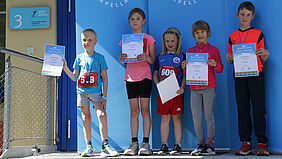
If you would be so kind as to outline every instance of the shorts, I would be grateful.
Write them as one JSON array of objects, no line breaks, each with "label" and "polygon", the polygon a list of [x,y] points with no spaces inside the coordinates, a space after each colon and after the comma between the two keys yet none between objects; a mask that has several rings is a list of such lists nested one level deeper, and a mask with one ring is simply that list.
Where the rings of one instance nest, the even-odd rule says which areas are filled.
[{"label": "shorts", "polygon": [[140,97],[145,98],[150,98],[151,91],[152,87],[152,81],[149,79],[146,78],[141,81],[134,82],[130,82],[126,81],[126,87],[127,91],[128,99],[137,98],[140,96]]},{"label": "shorts", "polygon": [[184,112],[184,96],[177,96],[174,98],[162,104],[162,102],[160,96],[158,96],[158,102],[157,113],[161,114],[162,115],[174,114],[173,115],[179,114],[183,114]]},{"label": "shorts", "polygon": [[77,107],[86,106],[90,106],[90,102],[91,102],[93,106],[98,107],[100,107],[99,103],[102,95],[101,93],[85,94],[77,93]]}]

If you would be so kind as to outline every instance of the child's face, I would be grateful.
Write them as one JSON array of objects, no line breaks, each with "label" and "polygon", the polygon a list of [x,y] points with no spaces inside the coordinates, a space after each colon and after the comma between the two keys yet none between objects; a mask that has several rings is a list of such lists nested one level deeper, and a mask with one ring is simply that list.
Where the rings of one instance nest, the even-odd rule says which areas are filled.
[{"label": "child's face", "polygon": [[245,8],[244,8],[240,10],[239,11],[237,14],[237,16],[239,20],[240,24],[240,28],[249,28],[250,26],[251,21],[254,17],[254,16],[253,12]]},{"label": "child's face", "polygon": [[206,44],[207,42],[208,35],[206,30],[198,30],[194,32],[194,36],[198,43],[199,44]]},{"label": "child's face", "polygon": [[133,13],[129,19],[129,23],[131,26],[133,30],[143,29],[142,28],[143,24],[145,24],[146,20],[144,19],[143,18],[139,13],[134,13],[134,15]]},{"label": "child's face", "polygon": [[95,46],[97,42],[95,34],[92,32],[88,31],[86,32],[85,32],[81,34],[82,44],[86,51],[87,50],[93,50],[94,48],[94,44]]},{"label": "child's face", "polygon": [[171,34],[165,34],[164,37],[165,47],[167,48],[167,52],[174,53],[177,49],[178,40],[176,36],[177,35]]}]

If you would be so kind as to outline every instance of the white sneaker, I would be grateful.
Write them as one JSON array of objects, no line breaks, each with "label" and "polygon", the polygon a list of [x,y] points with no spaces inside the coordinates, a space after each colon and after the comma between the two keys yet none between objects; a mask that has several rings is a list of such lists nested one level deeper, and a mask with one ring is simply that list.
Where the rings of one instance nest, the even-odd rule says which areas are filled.
[{"label": "white sneaker", "polygon": [[112,150],[110,146],[107,144],[103,150],[102,148],[102,151],[100,155],[102,157],[115,157],[119,155],[120,154],[116,151]]},{"label": "white sneaker", "polygon": [[137,155],[139,149],[139,145],[138,142],[133,142],[135,143],[130,144],[129,148],[124,151],[124,155],[133,155],[131,156],[136,155]]},{"label": "white sneaker", "polygon": [[91,157],[93,154],[93,150],[92,145],[87,145],[86,149],[84,149],[86,150],[82,152],[81,156],[84,157]]},{"label": "white sneaker", "polygon": [[138,155],[148,155],[152,154],[152,151],[151,151],[149,143],[142,143],[138,153]]}]

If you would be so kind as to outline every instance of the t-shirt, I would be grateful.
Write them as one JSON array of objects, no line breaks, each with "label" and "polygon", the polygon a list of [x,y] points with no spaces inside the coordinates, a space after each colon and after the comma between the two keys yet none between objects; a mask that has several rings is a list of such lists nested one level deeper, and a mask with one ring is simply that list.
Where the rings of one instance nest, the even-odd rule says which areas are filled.
[{"label": "t-shirt", "polygon": [[154,70],[157,70],[159,79],[161,81],[170,76],[172,74],[170,73],[175,73],[179,85],[181,88],[183,77],[183,71],[181,65],[181,64],[185,57],[183,53],[182,53],[179,55],[174,54],[170,53],[167,53],[163,55],[158,55],[156,59],[156,62],[154,66]]},{"label": "t-shirt", "polygon": [[[134,82],[141,81],[146,78],[152,80],[152,75],[149,63],[146,61],[140,61],[136,62],[127,62],[125,74],[124,80],[130,82]],[[157,42],[153,39],[153,37],[145,33],[143,33],[143,53],[149,56],[149,50],[150,46],[151,46]],[[122,46],[122,41],[118,44],[121,46]]]},{"label": "t-shirt", "polygon": [[108,69],[107,63],[106,62],[104,56],[99,53],[95,53],[94,55],[89,55],[86,53],[80,54],[82,55],[77,56],[74,63],[73,68],[79,71],[79,75],[77,81],[77,92],[83,94],[89,94],[98,93],[102,92],[102,76],[101,72],[104,70]]},{"label": "t-shirt", "polygon": [[[263,48],[265,48],[264,41],[264,36],[261,30],[255,29],[253,27],[245,30],[242,30],[240,29],[230,34],[229,38],[228,49],[228,53],[233,53],[232,49],[232,45],[238,44],[251,43],[256,43],[256,49]],[[263,65],[264,65],[262,60],[261,60],[259,56],[257,56],[258,68],[259,71],[262,71],[263,69]]]}]

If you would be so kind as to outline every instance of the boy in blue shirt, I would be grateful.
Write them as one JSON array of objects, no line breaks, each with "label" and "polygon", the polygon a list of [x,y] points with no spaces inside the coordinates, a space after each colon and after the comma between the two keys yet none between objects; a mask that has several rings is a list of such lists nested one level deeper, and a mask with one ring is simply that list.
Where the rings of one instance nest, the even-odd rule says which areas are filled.
[{"label": "boy in blue shirt", "polygon": [[[85,50],[83,54],[77,56],[73,66],[74,70],[72,73],[67,66],[65,59],[63,59],[64,63],[63,68],[66,73],[73,81],[77,81],[77,106],[81,108],[82,117],[83,123],[83,127],[85,139],[87,143],[86,150],[80,155],[83,157],[90,157],[93,153],[91,138],[91,125],[90,102],[91,102],[97,114],[99,122],[99,128],[101,136],[102,141],[102,150],[101,155],[102,157],[113,156],[117,156],[120,154],[116,151],[112,151],[108,143],[108,134],[107,121],[106,108],[107,94],[108,84],[107,71],[108,67],[105,60],[104,56],[99,53],[95,52],[94,47],[97,42],[96,38],[97,36],[95,31],[91,29],[86,29],[81,33],[82,44]],[[103,93],[102,90],[102,84],[103,86]]]},{"label": "boy in blue shirt", "polygon": [[262,31],[254,28],[250,26],[251,21],[254,17],[255,7],[251,2],[244,2],[240,4],[238,9],[237,16],[240,22],[240,29],[230,34],[229,38],[228,51],[226,58],[229,63],[233,63],[232,45],[248,43],[256,43],[256,51],[258,66],[259,76],[241,77],[235,77],[235,88],[236,98],[238,113],[238,127],[240,139],[243,143],[240,149],[234,153],[237,155],[249,155],[253,154],[251,141],[252,127],[252,122],[250,114],[250,99],[251,99],[253,111],[253,123],[255,132],[258,142],[258,151],[257,155],[263,156],[267,156],[270,154],[268,148],[266,144],[268,140],[266,136],[266,130],[265,107],[265,94],[264,75],[263,71],[264,63],[268,58],[269,54],[269,51],[265,49],[264,42],[264,37]]}]

